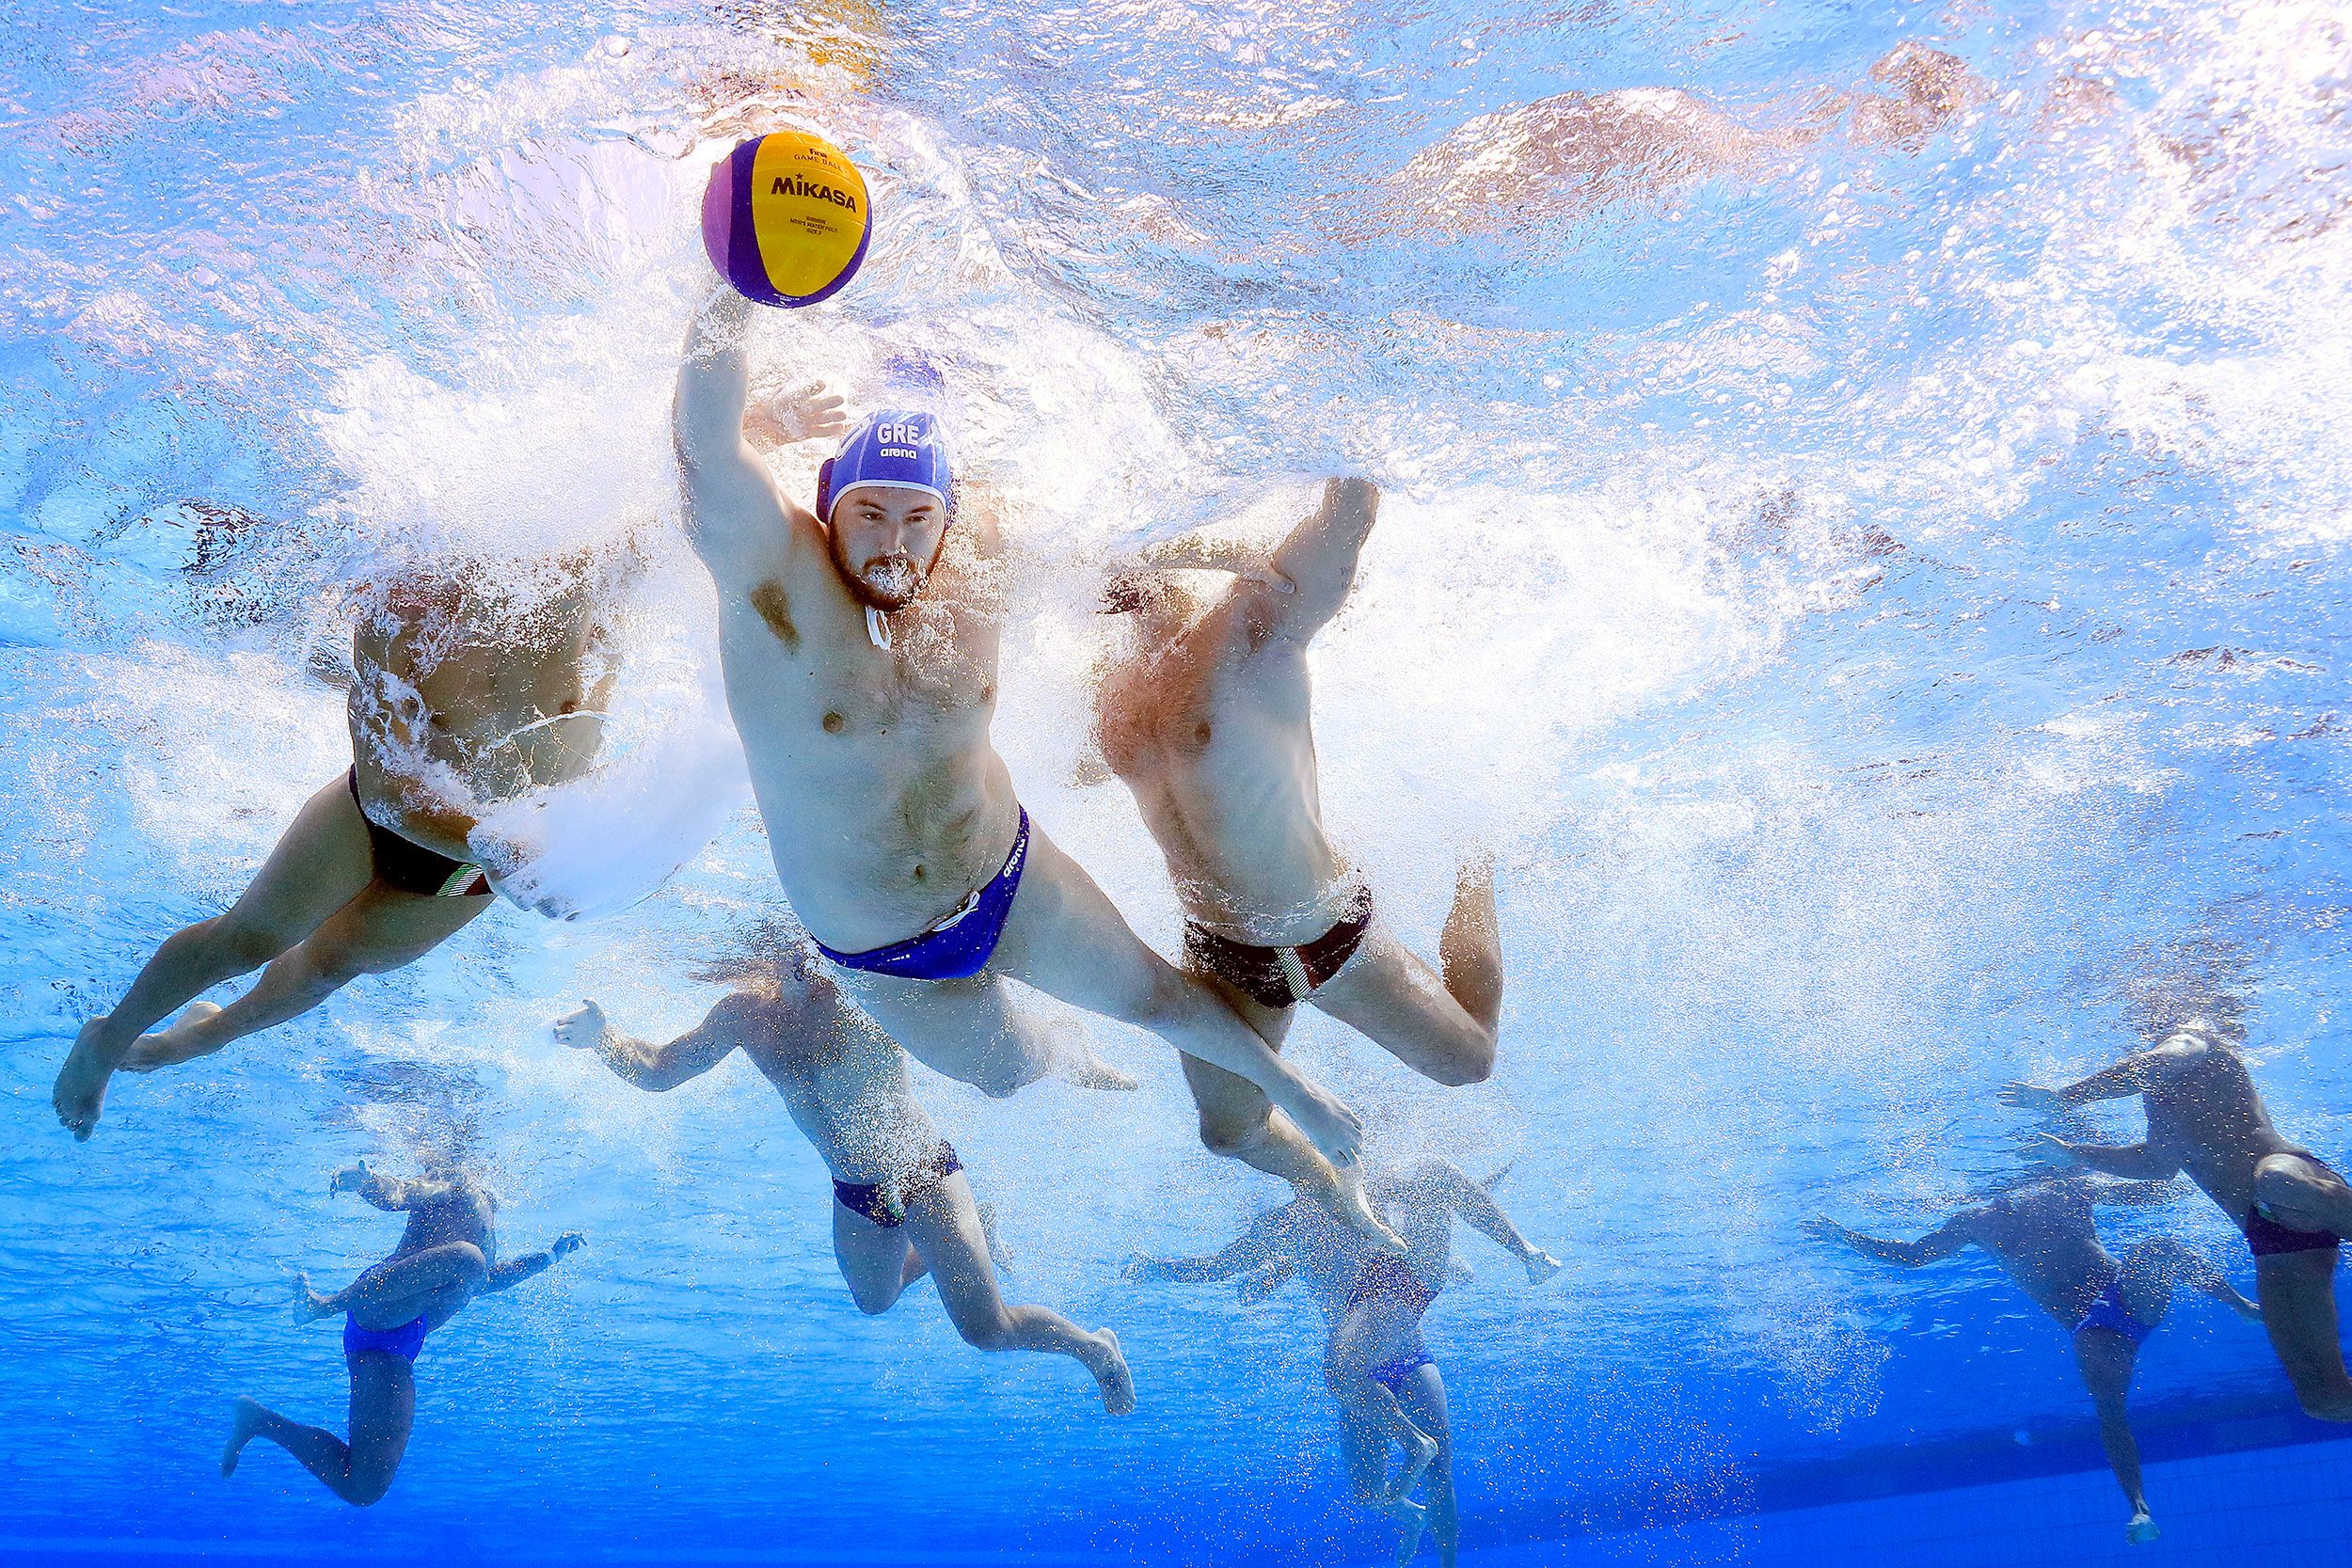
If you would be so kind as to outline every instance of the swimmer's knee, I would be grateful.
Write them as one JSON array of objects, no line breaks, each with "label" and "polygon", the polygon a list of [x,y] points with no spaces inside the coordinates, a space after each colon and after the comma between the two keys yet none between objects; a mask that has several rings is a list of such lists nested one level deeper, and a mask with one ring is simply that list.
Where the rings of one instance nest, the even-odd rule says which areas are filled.
[{"label": "swimmer's knee", "polygon": [[450,1243],[452,1263],[461,1275],[472,1277],[485,1277],[489,1273],[490,1267],[486,1255],[480,1246],[469,1242]]},{"label": "swimmer's knee", "polygon": [[379,1502],[388,1495],[393,1478],[389,1474],[379,1476],[353,1477],[340,1494],[351,1505],[361,1508],[370,1507]]},{"label": "swimmer's knee", "polygon": [[961,1315],[955,1319],[955,1326],[966,1344],[978,1351],[993,1353],[1009,1349],[1012,1332],[1012,1323],[1003,1313]]},{"label": "swimmer's knee", "polygon": [[1254,1120],[1204,1111],[1199,1117],[1199,1134],[1205,1150],[1221,1158],[1239,1158],[1263,1144],[1271,1133],[1268,1116],[1263,1115]]},{"label": "swimmer's knee", "polygon": [[1440,1072],[1433,1075],[1435,1081],[1445,1086],[1467,1086],[1486,1082],[1491,1077],[1497,1058],[1497,1042],[1493,1035],[1481,1031],[1469,1037]]},{"label": "swimmer's knee", "polygon": [[264,965],[294,945],[280,932],[268,927],[239,920],[232,914],[218,917],[209,934],[224,954],[246,972]]},{"label": "swimmer's knee", "polygon": [[2352,1423],[2352,1391],[2320,1390],[2308,1391],[2297,1389],[2298,1404],[2304,1413],[2314,1419],[2334,1423]]}]

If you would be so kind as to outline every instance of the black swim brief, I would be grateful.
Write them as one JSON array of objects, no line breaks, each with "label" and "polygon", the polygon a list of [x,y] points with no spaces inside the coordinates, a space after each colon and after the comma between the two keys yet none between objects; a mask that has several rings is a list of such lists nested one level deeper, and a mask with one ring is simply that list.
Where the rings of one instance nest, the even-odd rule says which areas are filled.
[{"label": "black swim brief", "polygon": [[1368,887],[1359,888],[1349,901],[1346,914],[1322,936],[1295,946],[1263,946],[1240,942],[1188,920],[1184,933],[1184,955],[1193,968],[1234,987],[1264,1007],[1284,1010],[1309,999],[1315,990],[1338,974],[1355,955],[1369,927],[1374,903]]},{"label": "black swim brief", "polygon": [[1384,1252],[1366,1264],[1352,1286],[1346,1305],[1349,1311],[1369,1299],[1386,1298],[1403,1301],[1417,1317],[1435,1300],[1435,1294],[1399,1257]]},{"label": "black swim brief", "polygon": [[[2264,1212],[2265,1206],[2258,1201],[2250,1208],[2242,1228],[2254,1258],[2339,1247],[2343,1239],[2330,1230],[2301,1230],[2281,1224]],[[2343,1180],[2327,1163],[2307,1152],[2297,1156],[2331,1178]]]},{"label": "black swim brief", "polygon": [[369,818],[360,798],[355,768],[347,775],[347,786],[366,824],[374,877],[398,891],[427,896],[473,896],[489,895],[494,891],[478,864],[455,860],[415,843]]},{"label": "black swim brief", "polygon": [[834,1191],[837,1204],[884,1228],[896,1228],[905,1222],[908,1203],[927,1191],[934,1189],[948,1176],[963,1168],[953,1146],[943,1139],[913,1170],[897,1181],[871,1185],[834,1180]]}]

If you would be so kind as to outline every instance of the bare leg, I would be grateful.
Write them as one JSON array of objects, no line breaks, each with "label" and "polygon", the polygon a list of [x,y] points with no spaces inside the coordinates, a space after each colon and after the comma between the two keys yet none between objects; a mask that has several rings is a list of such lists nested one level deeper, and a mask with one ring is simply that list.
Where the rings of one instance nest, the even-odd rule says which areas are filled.
[{"label": "bare leg", "polygon": [[2080,1375],[2095,1404],[2102,1442],[2114,1475],[2134,1513],[2126,1526],[2127,1539],[2138,1544],[2155,1540],[2159,1532],[2152,1518],[2144,1491],[2138,1449],[2127,1418],[2126,1402],[2135,1369],[2137,1352],[2129,1338],[2109,1329],[2091,1327],[2077,1330],[2073,1338]]},{"label": "bare leg", "polygon": [[221,1472],[225,1478],[234,1472],[246,1444],[258,1435],[280,1445],[333,1492],[355,1506],[370,1506],[384,1497],[403,1458],[413,1424],[414,1394],[411,1365],[399,1355],[365,1351],[347,1359],[351,1387],[348,1418],[349,1443],[323,1429],[295,1422],[247,1398],[237,1400],[230,1437],[222,1454]]},{"label": "bare leg", "polygon": [[1298,1073],[1209,990],[1181,974],[1140,941],[1092,879],[1044,834],[1033,827],[1029,860],[993,962],[1001,972],[1069,1003],[1154,1033],[1184,1053],[1253,1082],[1336,1166],[1354,1164],[1361,1142],[1361,1125],[1350,1109]]},{"label": "bare leg", "polygon": [[1483,861],[1464,869],[1440,942],[1443,977],[1405,947],[1377,917],[1353,959],[1313,994],[1311,1005],[1360,1032],[1416,1070],[1440,1084],[1454,1085],[1482,1082],[1493,1071],[1503,985],[1491,866]]},{"label": "bare leg", "polygon": [[1412,1344],[1420,1314],[1401,1302],[1388,1297],[1373,1297],[1351,1307],[1333,1330],[1326,1351],[1327,1385],[1336,1402],[1404,1449],[1405,1463],[1397,1477],[1382,1491],[1384,1499],[1400,1499],[1408,1494],[1438,1454],[1438,1443],[1408,1418],[1391,1391],[1370,1377],[1370,1370],[1402,1354]]},{"label": "bare leg", "polygon": [[[1187,1054],[1179,1058],[1197,1107],[1201,1143],[1214,1154],[1237,1159],[1286,1183],[1350,1227],[1401,1252],[1403,1246],[1378,1219],[1363,1192],[1359,1167],[1336,1170],[1286,1117],[1276,1112],[1262,1091],[1245,1079]],[[1293,1009],[1271,1010],[1212,976],[1196,975],[1260,1036],[1279,1050],[1292,1021]]]},{"label": "bare leg", "polygon": [[2231,1307],[2249,1322],[2260,1322],[2260,1307],[2236,1291],[2215,1264],[2170,1237],[2157,1236],[2134,1244],[2122,1260],[2118,1280],[2132,1316],[2152,1326],[2160,1323],[2169,1308],[2174,1285],[2185,1285]]},{"label": "bare leg", "polygon": [[1395,1522],[1401,1531],[1395,1559],[1401,1565],[1415,1554],[1429,1513],[1424,1506],[1408,1498],[1386,1497],[1386,1461],[1389,1445],[1384,1435],[1362,1418],[1343,1406],[1340,1411],[1343,1455],[1353,1498],[1364,1506],[1378,1510]]},{"label": "bare leg", "polygon": [[1526,1241],[1508,1215],[1499,1207],[1487,1187],[1470,1180],[1454,1165],[1441,1165],[1437,1177],[1443,1198],[1455,1215],[1503,1248],[1523,1265],[1532,1283],[1539,1284],[1560,1272],[1559,1260]]},{"label": "bare leg", "polygon": [[308,800],[252,881],[230,911],[178,932],[159,946],[114,1010],[85,1024],[56,1081],[53,1099],[60,1122],[86,1139],[99,1119],[108,1078],[142,1034],[212,986],[249,972],[294,945],[368,884],[373,875],[364,818],[340,777]]},{"label": "bare leg", "polygon": [[1133,1380],[1116,1335],[1107,1329],[1089,1333],[1043,1307],[1005,1303],[989,1254],[981,1221],[965,1176],[956,1171],[918,1196],[910,1208],[905,1229],[916,1249],[929,1262],[943,1304],[965,1342],[984,1351],[1024,1351],[1068,1355],[1079,1361],[1096,1378],[1106,1411],[1115,1417],[1129,1414],[1136,1407]]},{"label": "bare leg", "polygon": [[885,1227],[836,1202],[832,1205],[834,1244],[837,1265],[858,1308],[870,1316],[888,1312],[908,1287],[929,1271],[902,1227]]},{"label": "bare leg", "polygon": [[1458,1506],[1451,1463],[1452,1451],[1448,1401],[1441,1374],[1434,1364],[1419,1367],[1398,1390],[1399,1400],[1409,1418],[1437,1440],[1439,1449],[1425,1476],[1428,1521],[1438,1549],[1441,1568],[1454,1568],[1459,1545]]},{"label": "bare leg", "polygon": [[2257,1292],[2265,1323],[2275,1351],[2306,1413],[2323,1421],[2352,1421],[2352,1378],[2347,1375],[2341,1346],[2333,1281],[2338,1254],[2334,1248],[2261,1257],[2257,1262]]},{"label": "bare leg", "polygon": [[416,961],[493,906],[496,896],[434,897],[405,893],[373,882],[295,946],[270,963],[258,983],[237,1001],[150,1037],[124,1065],[136,1067],[143,1056],[172,1063],[218,1051],[232,1041],[308,1012],[360,974],[388,973]]},{"label": "bare leg", "polygon": [[328,1297],[310,1292],[307,1278],[298,1278],[297,1317],[306,1310],[312,1319],[347,1311],[363,1328],[380,1331],[395,1329],[436,1307],[449,1304],[453,1310],[471,1299],[487,1276],[488,1265],[483,1250],[469,1242],[451,1242],[384,1260],[367,1269],[346,1289]]},{"label": "bare leg", "polygon": [[839,984],[881,1028],[909,1053],[937,1071],[1001,1099],[1057,1071],[1058,1049],[1054,1038],[995,976],[987,974],[968,979],[914,981],[843,970],[835,972]]}]

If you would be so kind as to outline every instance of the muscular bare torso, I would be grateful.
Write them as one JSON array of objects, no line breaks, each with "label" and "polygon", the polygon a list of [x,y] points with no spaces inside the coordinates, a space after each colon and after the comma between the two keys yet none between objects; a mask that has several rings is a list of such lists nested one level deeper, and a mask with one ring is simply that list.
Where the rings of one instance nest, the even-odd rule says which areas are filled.
[{"label": "muscular bare torso", "polygon": [[572,779],[590,765],[599,740],[604,696],[612,681],[599,654],[605,629],[595,574],[581,562],[572,588],[529,606],[484,595],[456,578],[412,576],[393,583],[354,633],[355,678],[347,709],[358,782],[365,810],[379,824],[454,859],[469,859],[466,837],[489,806],[531,787]]},{"label": "muscular bare torso", "polygon": [[720,578],[721,643],[729,706],[742,740],[780,881],[796,913],[814,935],[839,951],[861,951],[908,938],[947,913],[999,870],[1015,836],[1018,810],[1009,775],[989,740],[998,687],[994,569],[970,536],[952,532],[923,596],[888,617],[891,649],[873,646],[864,608],[844,589],[821,547],[778,552],[767,568]]},{"label": "muscular bare torso", "polygon": [[1097,697],[1097,740],[1104,761],[1131,788],[1189,917],[1238,940],[1279,944],[1311,939],[1330,926],[1330,908],[1346,891],[1347,868],[1323,832],[1305,645],[1267,632],[1258,601],[1271,588],[1239,581],[1193,615],[1183,599],[1143,612],[1105,668]]}]

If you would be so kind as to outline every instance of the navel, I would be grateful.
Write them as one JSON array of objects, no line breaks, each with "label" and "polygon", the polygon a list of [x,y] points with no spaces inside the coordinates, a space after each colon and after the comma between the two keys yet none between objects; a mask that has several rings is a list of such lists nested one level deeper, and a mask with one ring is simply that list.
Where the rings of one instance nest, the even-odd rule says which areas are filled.
[{"label": "navel", "polygon": [[788,650],[797,650],[800,635],[790,616],[787,598],[780,582],[770,579],[759,584],[751,594],[750,602],[775,637]]},{"label": "navel", "polygon": [[840,734],[845,727],[846,721],[843,715],[834,711],[827,711],[821,721],[821,726],[827,734]]}]

